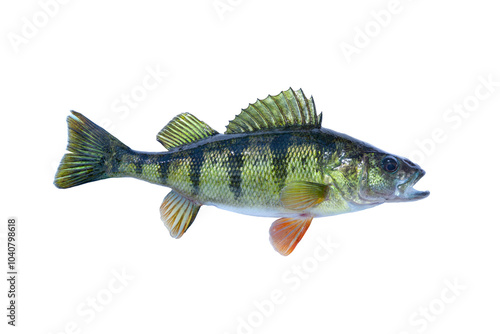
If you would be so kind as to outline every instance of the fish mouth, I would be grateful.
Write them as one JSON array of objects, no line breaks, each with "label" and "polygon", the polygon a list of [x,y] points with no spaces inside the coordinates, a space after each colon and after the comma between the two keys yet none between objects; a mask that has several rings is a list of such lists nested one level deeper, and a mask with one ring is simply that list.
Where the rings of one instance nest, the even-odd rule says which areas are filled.
[{"label": "fish mouth", "polygon": [[418,200],[423,199],[429,196],[430,192],[428,191],[420,191],[413,188],[416,183],[425,175],[425,171],[421,170],[415,172],[413,176],[406,182],[397,186],[397,190],[395,194],[395,198],[390,200],[391,202],[410,201],[414,201]]}]

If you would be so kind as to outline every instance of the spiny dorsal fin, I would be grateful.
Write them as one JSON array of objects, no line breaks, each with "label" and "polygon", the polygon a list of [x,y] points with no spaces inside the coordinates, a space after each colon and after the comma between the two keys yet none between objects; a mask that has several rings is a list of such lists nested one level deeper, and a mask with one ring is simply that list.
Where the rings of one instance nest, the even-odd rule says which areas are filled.
[{"label": "spiny dorsal fin", "polygon": [[157,139],[167,150],[187,144],[218,134],[218,132],[213,129],[208,125],[191,114],[189,113],[182,113],[173,118],[157,135]]},{"label": "spiny dorsal fin", "polygon": [[282,91],[280,94],[273,96],[270,95],[262,101],[258,99],[255,103],[251,104],[232,120],[227,126],[226,134],[251,132],[277,129],[300,128],[321,128],[321,114],[317,116],[313,98],[307,99],[301,89],[295,91],[291,88],[286,91]]}]

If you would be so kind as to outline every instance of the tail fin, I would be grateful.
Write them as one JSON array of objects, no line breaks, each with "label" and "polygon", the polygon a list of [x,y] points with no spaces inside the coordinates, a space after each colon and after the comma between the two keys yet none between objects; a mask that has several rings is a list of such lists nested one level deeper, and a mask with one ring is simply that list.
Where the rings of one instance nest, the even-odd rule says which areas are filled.
[{"label": "tail fin", "polygon": [[85,183],[103,179],[113,176],[108,173],[113,167],[117,160],[116,158],[125,152],[132,151],[125,145],[105,130],[91,121],[81,114],[72,110],[72,115],[68,116],[67,120],[68,124],[68,144],[67,149],[70,153],[65,154],[56,173],[54,183],[57,188],[68,188],[80,185]]}]

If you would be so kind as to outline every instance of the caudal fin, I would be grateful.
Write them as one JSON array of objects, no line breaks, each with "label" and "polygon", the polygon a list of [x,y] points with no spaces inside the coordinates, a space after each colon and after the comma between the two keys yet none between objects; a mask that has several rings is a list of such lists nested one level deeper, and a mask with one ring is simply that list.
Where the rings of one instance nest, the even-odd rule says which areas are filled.
[{"label": "caudal fin", "polygon": [[68,188],[80,185],[85,183],[104,179],[113,176],[109,173],[118,159],[123,153],[130,152],[130,148],[125,145],[105,130],[91,121],[80,113],[71,110],[72,115],[68,116],[67,120],[68,124],[68,144],[67,149],[70,153],[65,154],[56,173],[54,183],[57,188]]}]

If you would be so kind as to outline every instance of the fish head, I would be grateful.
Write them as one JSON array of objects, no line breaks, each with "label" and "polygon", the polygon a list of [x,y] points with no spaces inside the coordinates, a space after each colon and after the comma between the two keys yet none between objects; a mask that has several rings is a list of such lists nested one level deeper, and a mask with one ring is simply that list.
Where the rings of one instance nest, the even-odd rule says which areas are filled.
[{"label": "fish head", "polygon": [[425,175],[425,171],[416,164],[405,158],[379,151],[368,151],[363,154],[363,165],[360,177],[359,190],[358,188],[360,198],[373,202],[403,202],[419,200],[427,197],[431,193],[428,191],[421,191],[414,189],[414,185]]}]

